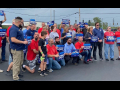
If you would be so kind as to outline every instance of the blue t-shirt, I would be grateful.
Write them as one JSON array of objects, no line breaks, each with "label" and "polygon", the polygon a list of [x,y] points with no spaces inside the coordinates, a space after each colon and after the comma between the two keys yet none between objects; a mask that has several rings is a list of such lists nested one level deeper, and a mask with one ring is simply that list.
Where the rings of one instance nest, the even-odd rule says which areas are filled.
[{"label": "blue t-shirt", "polygon": [[34,37],[34,33],[38,31],[29,29],[28,31],[27,29],[26,35],[28,36],[32,36],[32,40]]},{"label": "blue t-shirt", "polygon": [[24,37],[26,35],[27,29],[23,30]]},{"label": "blue t-shirt", "polygon": [[23,33],[21,29],[15,25],[11,25],[13,26],[10,28],[9,34],[10,48],[14,50],[16,49],[17,51],[24,50],[25,49],[25,45],[23,44],[19,44],[12,42],[11,41],[11,37],[15,37],[17,39],[21,41],[24,41],[24,37]]},{"label": "blue t-shirt", "polygon": [[65,29],[61,28],[61,36],[62,34],[64,30]]}]

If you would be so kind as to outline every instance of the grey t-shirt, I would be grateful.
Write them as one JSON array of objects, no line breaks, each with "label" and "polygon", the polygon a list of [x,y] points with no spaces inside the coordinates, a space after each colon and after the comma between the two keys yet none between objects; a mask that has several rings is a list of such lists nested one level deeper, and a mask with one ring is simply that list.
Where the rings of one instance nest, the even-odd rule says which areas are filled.
[{"label": "grey t-shirt", "polygon": [[75,35],[76,37],[76,33],[73,29],[73,31],[69,30],[69,32],[72,32],[72,43],[74,40]]},{"label": "grey t-shirt", "polygon": [[56,32],[51,32],[49,37],[53,39],[55,42],[55,37],[59,37],[58,33]]}]

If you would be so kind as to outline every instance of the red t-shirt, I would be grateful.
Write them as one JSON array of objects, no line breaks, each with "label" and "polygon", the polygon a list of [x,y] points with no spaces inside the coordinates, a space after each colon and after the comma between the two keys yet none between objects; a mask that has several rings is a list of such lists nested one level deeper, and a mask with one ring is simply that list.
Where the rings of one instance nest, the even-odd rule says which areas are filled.
[{"label": "red t-shirt", "polygon": [[[84,43],[82,42],[80,42],[82,43],[78,42],[75,44],[75,48],[78,49],[80,49],[83,45],[84,47]],[[81,52],[80,53],[84,52],[83,51],[83,49],[79,51]]]},{"label": "red t-shirt", "polygon": [[9,31],[12,26],[9,26],[7,30],[7,37],[9,37]]},{"label": "red t-shirt", "polygon": [[[54,44],[52,47],[48,44],[47,43],[46,47],[48,51],[47,50],[47,55],[54,55],[58,54],[57,50]],[[53,60],[55,60],[55,57],[53,57]]]},{"label": "red t-shirt", "polygon": [[0,37],[0,49],[2,46],[2,37]]},{"label": "red t-shirt", "polygon": [[[104,37],[106,38],[108,36],[114,36],[114,33],[112,32],[108,32],[108,31],[104,33]],[[105,40],[104,40],[106,44],[114,44],[114,42],[108,42]]]},{"label": "red t-shirt", "polygon": [[[116,37],[120,37],[120,32],[118,31],[115,32],[115,37],[118,38]],[[119,44],[120,44],[120,43],[119,42]]]},{"label": "red t-shirt", "polygon": [[81,31],[79,32],[83,34],[83,31]]},{"label": "red t-shirt", "polygon": [[38,31],[38,33],[41,33],[43,28],[39,28]]},{"label": "red t-shirt", "polygon": [[76,29],[74,28],[73,29],[76,33]]},{"label": "red t-shirt", "polygon": [[32,39],[31,43],[28,47],[27,56],[27,60],[31,61],[35,59],[37,54],[36,55],[33,51],[33,49],[36,49],[38,52],[38,40],[36,41]]}]

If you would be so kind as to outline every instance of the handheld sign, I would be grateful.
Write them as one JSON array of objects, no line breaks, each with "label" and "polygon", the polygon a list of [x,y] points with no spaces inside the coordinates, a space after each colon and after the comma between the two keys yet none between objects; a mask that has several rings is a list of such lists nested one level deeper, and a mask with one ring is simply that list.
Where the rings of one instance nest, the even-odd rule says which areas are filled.
[{"label": "handheld sign", "polygon": [[23,51],[25,54],[27,52],[27,48],[25,44],[25,49]]},{"label": "handheld sign", "polygon": [[36,24],[36,23],[35,19],[30,19],[30,24]]},{"label": "handheld sign", "polygon": [[79,37],[82,36],[83,38],[83,34],[76,34],[76,39],[77,41]]},{"label": "handheld sign", "polygon": [[47,25],[49,25],[49,27],[53,25],[54,25],[54,21],[49,21],[51,22],[47,22]]},{"label": "handheld sign", "polygon": [[98,36],[92,36],[90,42],[98,42]]},{"label": "handheld sign", "polygon": [[4,37],[6,33],[6,29],[0,29],[0,37]]},{"label": "handheld sign", "polygon": [[91,44],[84,44],[84,49],[82,50],[90,50],[91,48]]},{"label": "handheld sign", "polygon": [[72,50],[72,52],[71,57],[75,57],[79,56],[79,50]]},{"label": "handheld sign", "polygon": [[48,39],[50,38],[46,38],[45,40],[46,42],[46,46],[48,43]]},{"label": "handheld sign", "polygon": [[114,42],[115,41],[115,37],[113,36],[107,36],[106,38],[108,39],[105,41],[110,42]]},{"label": "handheld sign", "polygon": [[31,42],[32,38],[32,36],[26,36],[25,40],[26,38],[28,42],[28,46]]},{"label": "handheld sign", "polygon": [[120,43],[120,37],[117,37],[117,43]]},{"label": "handheld sign", "polygon": [[69,24],[69,21],[71,20],[67,19],[62,19],[62,24]]},{"label": "handheld sign", "polygon": [[64,52],[60,52],[59,55],[58,59],[59,61],[63,59],[64,59]]},{"label": "handheld sign", "polygon": [[4,16],[4,11],[2,10],[0,10],[0,16]]},{"label": "handheld sign", "polygon": [[72,38],[72,32],[68,32],[70,33],[66,33],[66,38]]},{"label": "handheld sign", "polygon": [[64,50],[64,45],[56,45],[57,48],[58,46],[57,51],[59,52],[63,52]]}]

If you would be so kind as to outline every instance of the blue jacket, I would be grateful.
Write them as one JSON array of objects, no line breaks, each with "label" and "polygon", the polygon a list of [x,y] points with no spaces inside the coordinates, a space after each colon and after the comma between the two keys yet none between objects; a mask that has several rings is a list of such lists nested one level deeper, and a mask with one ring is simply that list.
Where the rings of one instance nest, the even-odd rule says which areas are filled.
[{"label": "blue jacket", "polygon": [[98,36],[99,40],[103,40],[104,36],[104,34],[103,29],[99,28],[99,29],[94,28],[93,30],[94,36]]}]

